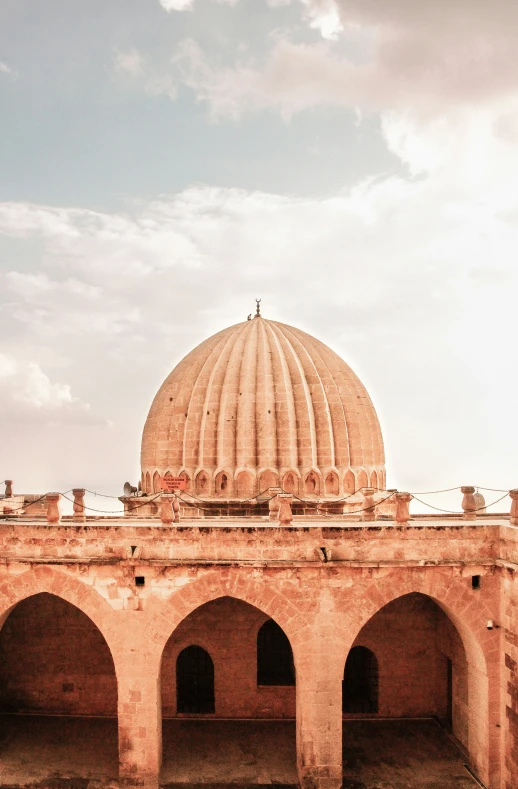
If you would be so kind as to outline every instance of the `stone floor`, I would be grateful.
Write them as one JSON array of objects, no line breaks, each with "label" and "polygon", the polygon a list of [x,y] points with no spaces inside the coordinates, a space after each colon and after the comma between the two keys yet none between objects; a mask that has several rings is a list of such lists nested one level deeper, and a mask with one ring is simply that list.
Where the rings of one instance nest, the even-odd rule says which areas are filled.
[{"label": "stone floor", "polygon": [[[297,784],[295,760],[295,726],[293,722],[268,722],[168,720],[164,722],[164,760],[161,782],[162,787],[185,789],[202,783],[205,789],[223,789],[225,784],[254,789],[282,784],[283,789]],[[0,715],[0,787],[34,787],[40,789],[117,789],[117,721],[107,719]],[[464,768],[465,760],[442,729],[433,721],[349,721],[344,722],[344,789],[474,789],[477,785]]]}]

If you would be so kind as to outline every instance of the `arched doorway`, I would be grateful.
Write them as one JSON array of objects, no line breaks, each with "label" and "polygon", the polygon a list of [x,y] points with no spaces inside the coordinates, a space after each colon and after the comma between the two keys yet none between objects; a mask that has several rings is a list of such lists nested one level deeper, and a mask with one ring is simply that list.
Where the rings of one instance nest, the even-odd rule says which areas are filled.
[{"label": "arched doorway", "polygon": [[1,747],[2,762],[14,784],[27,773],[27,748],[31,753],[31,769],[39,776],[55,774],[57,763],[63,770],[72,769],[75,776],[83,778],[116,779],[118,774],[117,715],[117,684],[111,652],[101,632],[88,616],[75,606],[53,594],[42,592],[21,600],[9,613],[0,632],[0,727],[9,735]]},{"label": "arched doorway", "polygon": [[[297,783],[295,735],[295,680],[291,647],[287,636],[277,623],[256,607],[234,597],[222,597],[202,605],[187,616],[174,630],[164,648],[161,670],[163,732],[163,754],[162,783],[189,782],[196,783],[209,779],[219,783],[249,783],[255,781],[259,770],[268,782]],[[244,759],[242,753],[254,755]]]},{"label": "arched doorway", "polygon": [[344,713],[378,713],[378,662],[374,652],[364,646],[356,646],[351,649],[346,662],[342,687],[342,708]]},{"label": "arched doorway", "polygon": [[[425,773],[434,774],[439,760],[451,766],[452,775],[462,768],[463,760],[444,730],[449,731],[469,753],[475,768],[480,762],[484,717],[487,713],[487,678],[481,674],[481,666],[473,651],[469,653],[456,625],[444,610],[428,595],[417,592],[403,595],[391,601],[375,613],[360,630],[346,659],[343,684],[344,740],[344,775],[348,781],[360,779],[353,769],[347,748],[363,748],[369,756],[362,768],[362,780],[373,780],[379,769],[379,758],[384,761],[384,781],[405,785],[406,776],[401,766],[407,758],[417,759]],[[383,742],[383,752],[372,745]],[[447,778],[447,769],[444,775],[444,785],[450,787]],[[408,742],[413,742],[412,750],[407,747]]]},{"label": "arched doorway", "polygon": [[215,712],[214,683],[214,665],[209,653],[201,647],[194,644],[183,649],[177,657],[176,668],[177,713],[206,714]]}]

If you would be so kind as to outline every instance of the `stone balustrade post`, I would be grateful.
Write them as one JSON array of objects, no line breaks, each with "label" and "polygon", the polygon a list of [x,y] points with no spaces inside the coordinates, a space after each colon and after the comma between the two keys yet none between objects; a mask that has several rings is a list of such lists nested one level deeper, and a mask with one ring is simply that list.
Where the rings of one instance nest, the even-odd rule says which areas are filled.
[{"label": "stone balustrade post", "polygon": [[468,520],[476,520],[476,511],[477,507],[474,494],[475,492],[475,488],[471,486],[461,486],[461,492],[463,493],[462,508],[464,512],[463,519]]},{"label": "stone balustrade post", "polygon": [[163,493],[160,497],[160,518],[162,523],[166,525],[172,524],[175,519],[175,516],[173,510],[173,500],[175,497],[174,493]]},{"label": "stone balustrade post", "polygon": [[289,526],[292,522],[293,517],[292,514],[292,509],[291,505],[293,498],[292,494],[283,493],[279,493],[277,497],[279,502],[279,510],[278,512],[279,524],[283,526]]},{"label": "stone balustrade post", "polygon": [[278,516],[280,504],[279,505],[278,494],[282,492],[282,488],[278,487],[271,487],[267,490],[270,497],[269,503],[268,501],[269,517],[270,521],[274,521],[278,520]]},{"label": "stone balustrade post", "polygon": [[373,521],[376,519],[375,502],[374,500],[375,488],[365,487],[362,492],[363,494],[363,503],[361,515],[361,521]]},{"label": "stone balustrade post", "polygon": [[11,498],[13,495],[13,491],[12,487],[13,483],[13,480],[5,480],[5,498]]},{"label": "stone balustrade post", "polygon": [[407,523],[410,519],[409,505],[413,497],[407,492],[397,492],[394,494],[396,501],[396,511],[395,518],[396,522],[402,524]]},{"label": "stone balustrade post", "polygon": [[47,512],[46,517],[48,523],[56,524],[60,522],[61,515],[60,512],[59,504],[61,497],[61,493],[46,493]]},{"label": "stone balustrade post", "polygon": [[510,524],[513,525],[518,526],[518,488],[509,491],[509,495],[512,501],[511,503],[510,518]]},{"label": "stone balustrade post", "polygon": [[85,489],[73,489],[72,492],[74,497],[73,510],[73,522],[85,522],[86,520],[85,506],[84,503]]},{"label": "stone balustrade post", "polygon": [[180,523],[180,492],[176,491],[173,495],[174,496],[172,504],[172,508],[174,516],[174,523]]}]

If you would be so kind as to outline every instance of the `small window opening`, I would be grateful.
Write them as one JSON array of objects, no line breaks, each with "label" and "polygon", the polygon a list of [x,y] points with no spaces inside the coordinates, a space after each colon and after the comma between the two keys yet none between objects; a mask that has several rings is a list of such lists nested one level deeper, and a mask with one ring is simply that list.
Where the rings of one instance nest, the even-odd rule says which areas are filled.
[{"label": "small window opening", "polygon": [[481,576],[479,575],[473,575],[471,579],[472,590],[473,589],[480,589],[481,585]]},{"label": "small window opening", "polygon": [[135,578],[135,582],[136,586],[141,587],[145,585],[145,577],[143,576],[136,576]]},{"label": "small window opening", "polygon": [[257,685],[262,686],[290,686],[295,685],[295,675],[291,645],[285,633],[275,621],[271,619],[265,622],[258,631],[257,642]]}]

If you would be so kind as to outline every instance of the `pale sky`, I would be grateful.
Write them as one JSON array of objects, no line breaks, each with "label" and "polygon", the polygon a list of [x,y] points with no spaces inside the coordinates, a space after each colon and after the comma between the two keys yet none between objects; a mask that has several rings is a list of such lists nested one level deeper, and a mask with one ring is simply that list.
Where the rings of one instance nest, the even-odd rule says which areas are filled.
[{"label": "pale sky", "polygon": [[[0,479],[13,478],[18,492],[63,491],[75,485],[118,495],[125,480],[138,479],[141,431],[151,400],[165,376],[197,343],[224,327],[244,320],[260,296],[265,317],[295,325],[324,341],[348,362],[367,386],[379,415],[386,444],[388,487],[418,491],[470,484],[506,489],[518,485],[516,398],[518,371],[516,357],[518,266],[518,3],[512,0],[282,0],[0,0]],[[460,506],[459,496],[433,502]]]}]

